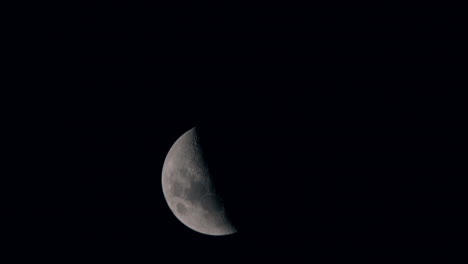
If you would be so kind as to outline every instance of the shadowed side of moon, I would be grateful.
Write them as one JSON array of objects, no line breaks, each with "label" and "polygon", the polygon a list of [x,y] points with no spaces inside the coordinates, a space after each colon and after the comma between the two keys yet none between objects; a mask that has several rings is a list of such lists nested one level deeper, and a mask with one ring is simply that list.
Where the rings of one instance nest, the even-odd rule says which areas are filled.
[{"label": "shadowed side of moon", "polygon": [[197,128],[193,128],[184,134],[176,141],[167,154],[163,167],[162,176],[162,183],[163,193],[169,207],[176,217],[185,225],[198,232],[209,235],[226,235],[234,233],[237,231],[230,221],[226,216],[223,200],[216,191],[207,165],[203,156],[203,150],[200,144]]}]

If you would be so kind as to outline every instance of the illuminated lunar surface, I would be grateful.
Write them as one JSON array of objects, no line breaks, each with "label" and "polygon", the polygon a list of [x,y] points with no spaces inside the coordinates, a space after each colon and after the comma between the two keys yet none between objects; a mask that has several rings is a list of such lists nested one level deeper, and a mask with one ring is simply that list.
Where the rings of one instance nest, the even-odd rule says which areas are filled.
[{"label": "illuminated lunar surface", "polygon": [[167,155],[163,166],[162,175],[162,187],[164,196],[170,209],[174,214],[178,220],[191,229],[204,234],[218,236],[232,234],[237,231],[225,214],[225,209],[221,196],[217,194],[206,162],[203,156],[203,149],[200,143],[197,128],[193,128],[181,136],[172,146]]}]

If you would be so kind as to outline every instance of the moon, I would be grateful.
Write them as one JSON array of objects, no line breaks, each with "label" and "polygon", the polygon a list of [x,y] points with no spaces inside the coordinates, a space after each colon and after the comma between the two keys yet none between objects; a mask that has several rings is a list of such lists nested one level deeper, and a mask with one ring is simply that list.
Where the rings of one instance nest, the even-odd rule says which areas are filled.
[{"label": "moon", "polygon": [[162,172],[162,188],[164,196],[169,207],[178,220],[191,229],[200,233],[208,235],[219,236],[232,234],[238,231],[227,217],[222,198],[217,192],[210,173],[209,168],[203,154],[203,149],[200,143],[198,128],[194,127],[185,133],[177,139],[170,149],[165,159]]}]

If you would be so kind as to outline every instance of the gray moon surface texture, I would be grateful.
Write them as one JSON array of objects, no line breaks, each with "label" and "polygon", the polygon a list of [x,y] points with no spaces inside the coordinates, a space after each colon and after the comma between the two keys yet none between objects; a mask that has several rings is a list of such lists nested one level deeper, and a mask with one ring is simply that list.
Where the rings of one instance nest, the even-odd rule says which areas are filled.
[{"label": "gray moon surface texture", "polygon": [[224,205],[221,196],[217,193],[210,174],[206,161],[203,156],[203,150],[199,140],[199,134],[195,126],[178,138],[169,151],[164,162],[162,173],[162,188],[164,196],[169,207],[178,220],[193,230],[203,234],[216,236],[229,235],[238,232],[226,215]]}]

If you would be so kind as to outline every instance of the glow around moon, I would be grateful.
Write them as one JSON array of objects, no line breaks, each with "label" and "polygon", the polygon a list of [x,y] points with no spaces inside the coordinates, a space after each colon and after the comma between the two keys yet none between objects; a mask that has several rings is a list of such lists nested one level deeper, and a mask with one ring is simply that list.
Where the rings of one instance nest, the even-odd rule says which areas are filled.
[{"label": "glow around moon", "polygon": [[203,149],[200,143],[197,128],[192,128],[180,137],[172,146],[167,155],[163,166],[162,175],[162,187],[164,196],[170,209],[181,222],[188,227],[198,232],[209,235],[226,235],[238,232],[232,224],[226,216],[224,205],[222,199],[218,193],[217,193],[205,160],[203,156]]}]

